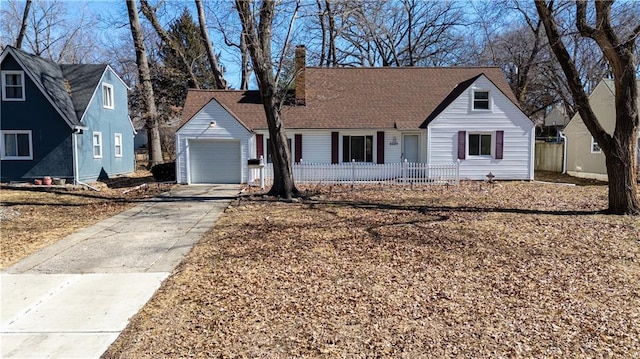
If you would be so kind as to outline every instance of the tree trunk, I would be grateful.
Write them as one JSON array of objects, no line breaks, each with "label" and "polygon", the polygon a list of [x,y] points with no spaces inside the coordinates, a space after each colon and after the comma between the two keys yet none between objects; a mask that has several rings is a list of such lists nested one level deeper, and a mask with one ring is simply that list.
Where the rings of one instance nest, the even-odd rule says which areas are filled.
[{"label": "tree trunk", "polygon": [[143,116],[145,119],[148,136],[148,166],[151,167],[163,161],[159,131],[158,117],[154,97],[148,61],[141,27],[138,15],[137,6],[135,0],[128,0],[126,1],[131,30],[136,56],[136,61],[138,69],[139,84],[142,88],[142,91],[146,112]]},{"label": "tree trunk", "polygon": [[635,75],[634,44],[640,30],[640,26],[636,27],[633,34],[625,41],[620,41],[611,26],[610,10],[611,2],[595,2],[597,25],[593,28],[587,25],[585,1],[576,3],[576,25],[581,36],[592,38],[602,50],[604,55],[613,69],[615,88],[615,129],[613,135],[607,133],[598,120],[590,104],[579,73],[560,36],[556,22],[552,12],[553,1],[548,4],[543,0],[536,0],[535,4],[540,17],[543,22],[550,45],[564,72],[578,112],[588,130],[598,143],[604,155],[607,169],[609,190],[609,212],[613,214],[640,214],[640,202],[637,196],[637,174],[635,169],[636,155],[635,151],[638,133],[639,119],[637,104],[637,91]]},{"label": "tree trunk", "polygon": [[207,51],[207,55],[210,65],[212,73],[213,71],[216,87],[218,89],[227,89],[227,83],[221,70],[218,61],[217,57],[214,51],[212,43],[209,38],[204,11],[203,7],[202,0],[195,0],[196,5],[197,9],[200,29],[202,41]]},{"label": "tree trunk", "polygon": [[609,206],[608,211],[613,214],[639,214],[640,211],[634,209],[640,208],[636,193],[629,190],[637,188],[637,183],[635,165],[631,158],[636,149],[631,149],[627,146],[616,146],[612,153],[606,156],[606,164],[608,175],[608,194]]},{"label": "tree trunk", "polygon": [[266,116],[271,142],[272,159],[274,171],[274,183],[267,195],[281,197],[289,200],[300,195],[295,186],[291,164],[291,157],[288,147],[288,143],[280,114],[280,102],[277,97],[277,86],[273,70],[273,66],[271,58],[271,35],[275,4],[274,0],[262,0],[259,19],[254,18],[250,2],[243,0],[236,0],[236,7],[242,25],[247,47],[253,63],[253,67]]},{"label": "tree trunk", "polygon": [[173,38],[163,29],[155,15],[154,9],[150,6],[147,0],[140,0],[142,12],[152,25],[156,32],[165,44],[170,47],[173,52],[177,55],[188,75],[193,87],[197,89],[201,88],[199,81],[194,72],[191,64],[186,58],[183,51]]},{"label": "tree trunk", "polygon": [[240,90],[248,90],[249,86],[249,80],[251,76],[250,59],[250,55],[246,43],[246,38],[244,34],[241,34],[240,37],[241,65],[242,67],[241,70],[241,77]]},{"label": "tree trunk", "polygon": [[27,0],[25,6],[22,19],[20,30],[16,40],[15,47],[19,49],[21,49],[23,40],[26,32],[27,24],[28,20],[29,12],[32,2],[32,0]]}]

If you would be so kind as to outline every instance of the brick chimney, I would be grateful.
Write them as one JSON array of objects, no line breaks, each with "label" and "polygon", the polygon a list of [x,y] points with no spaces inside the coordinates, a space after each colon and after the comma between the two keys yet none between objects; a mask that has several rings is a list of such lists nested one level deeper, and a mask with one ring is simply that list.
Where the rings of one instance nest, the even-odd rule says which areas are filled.
[{"label": "brick chimney", "polygon": [[295,51],[295,99],[296,105],[306,105],[305,75],[306,63],[306,49],[304,45],[297,45]]}]

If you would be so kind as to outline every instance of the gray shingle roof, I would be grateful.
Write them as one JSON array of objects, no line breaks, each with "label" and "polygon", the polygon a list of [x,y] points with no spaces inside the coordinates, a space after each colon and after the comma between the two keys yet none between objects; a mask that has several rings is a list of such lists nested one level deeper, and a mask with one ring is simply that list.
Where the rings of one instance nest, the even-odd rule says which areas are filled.
[{"label": "gray shingle roof", "polygon": [[64,77],[69,83],[71,91],[71,99],[73,103],[78,120],[81,120],[84,113],[98,85],[107,66],[103,64],[83,64],[81,65],[75,64],[73,65],[61,65]]},{"label": "gray shingle roof", "polygon": [[54,62],[10,46],[6,49],[24,68],[24,70],[30,74],[30,78],[40,87],[44,89],[52,102],[59,110],[70,126],[82,126],[81,119],[107,65],[89,65],[85,64],[69,65],[59,65]]}]

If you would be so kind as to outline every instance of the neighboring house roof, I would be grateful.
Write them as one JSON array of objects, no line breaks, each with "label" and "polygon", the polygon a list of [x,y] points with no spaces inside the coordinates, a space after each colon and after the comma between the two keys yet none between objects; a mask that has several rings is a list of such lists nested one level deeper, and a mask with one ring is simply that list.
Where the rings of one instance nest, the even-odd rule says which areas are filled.
[{"label": "neighboring house roof", "polygon": [[70,65],[60,65],[63,72],[64,78],[68,81],[71,92],[71,97],[77,118],[81,120],[100,81],[107,67],[105,64],[74,64]]},{"label": "neighboring house roof", "polygon": [[[595,113],[599,107],[600,108],[605,105],[611,105],[615,110],[615,84],[614,80],[610,79],[602,79],[596,86],[593,90],[589,95],[589,103],[594,111]],[[613,100],[605,104],[602,100],[598,101],[592,101],[594,97],[598,95],[596,90],[600,87],[603,87],[607,89],[611,95],[611,97],[609,97]],[[567,123],[565,129],[569,127],[574,121],[578,121],[582,122],[582,119],[578,111],[572,117]],[[614,121],[611,123],[615,123],[615,112],[609,118],[599,119],[599,121],[606,121],[609,120]],[[636,79],[636,86],[640,91],[640,79]],[[637,107],[640,108],[640,96],[636,98]],[[598,96],[602,96],[606,94],[601,92]],[[601,126],[605,124],[601,122]]]},{"label": "neighboring house roof", "polygon": [[544,126],[564,126],[569,122],[569,118],[566,113],[566,108],[561,105],[557,105],[544,117]]},{"label": "neighboring house roof", "polygon": [[[496,67],[463,67],[429,68],[411,67],[397,68],[393,67],[373,68],[329,68],[307,67],[305,71],[306,106],[284,105],[281,111],[286,128],[330,129],[385,128],[414,129],[425,125],[444,109],[480,76],[484,75],[517,106],[517,102],[501,70]],[[191,89],[188,93],[183,110],[181,126],[185,123],[214,98],[247,127],[253,129],[267,129],[267,123],[259,93],[254,91],[196,90]]]},{"label": "neighboring house roof", "polygon": [[72,127],[82,127],[82,118],[97,89],[103,75],[110,67],[105,64],[60,64],[26,52],[8,45],[3,52],[0,61],[4,59],[10,53],[29,77],[49,100],[65,121]]}]

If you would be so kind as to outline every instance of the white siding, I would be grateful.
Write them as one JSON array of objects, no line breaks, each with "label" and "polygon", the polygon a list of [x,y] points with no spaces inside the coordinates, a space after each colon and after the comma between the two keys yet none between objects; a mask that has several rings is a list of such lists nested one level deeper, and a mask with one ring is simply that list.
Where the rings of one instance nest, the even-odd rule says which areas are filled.
[{"label": "white siding", "polygon": [[[373,136],[373,146],[374,154],[373,161],[377,162],[377,132],[380,130],[359,130],[347,129],[325,130],[314,130],[286,129],[287,135],[290,140],[291,138],[292,155],[295,159],[295,147],[296,149],[295,137],[296,133],[302,135],[302,159],[304,162],[317,163],[331,163],[331,132],[339,132],[339,161],[342,161],[342,136],[347,135],[351,136],[360,135]],[[384,163],[400,163],[402,154],[402,132],[392,129],[386,129],[385,134],[384,147],[385,154]],[[420,159],[424,162],[426,136],[424,130],[408,131],[407,133],[420,135]],[[270,137],[267,131],[256,131],[256,133],[264,135],[265,154],[266,152],[266,139]],[[253,157],[256,153],[255,146],[251,153]],[[393,140],[395,136],[395,143]]]},{"label": "white siding", "polygon": [[[293,131],[293,133],[302,135],[302,159],[304,162],[321,163],[331,163],[331,132],[324,131],[302,130]],[[291,145],[295,148],[295,142]]]},{"label": "white siding", "polygon": [[[235,139],[240,141],[241,174],[242,182],[248,182],[248,169],[246,165],[249,155],[249,150],[252,134],[232,116],[216,101],[212,100],[180,129],[176,132],[176,179],[178,183],[189,183],[189,162],[188,139]],[[215,126],[210,125],[212,121],[215,121]]]},{"label": "white siding", "polygon": [[[503,179],[533,179],[533,171],[534,125],[508,98],[485,77],[481,77],[455,100],[433,121],[429,125],[427,144],[427,162],[433,164],[457,161],[458,131],[495,133],[495,131],[504,131],[503,154],[504,158],[500,160],[493,158],[468,158],[461,160],[460,171],[460,179],[484,180],[487,173],[492,172],[498,180]],[[472,111],[472,98],[474,89],[489,90],[492,108],[488,111]],[[493,138],[495,149],[495,134]]]}]

